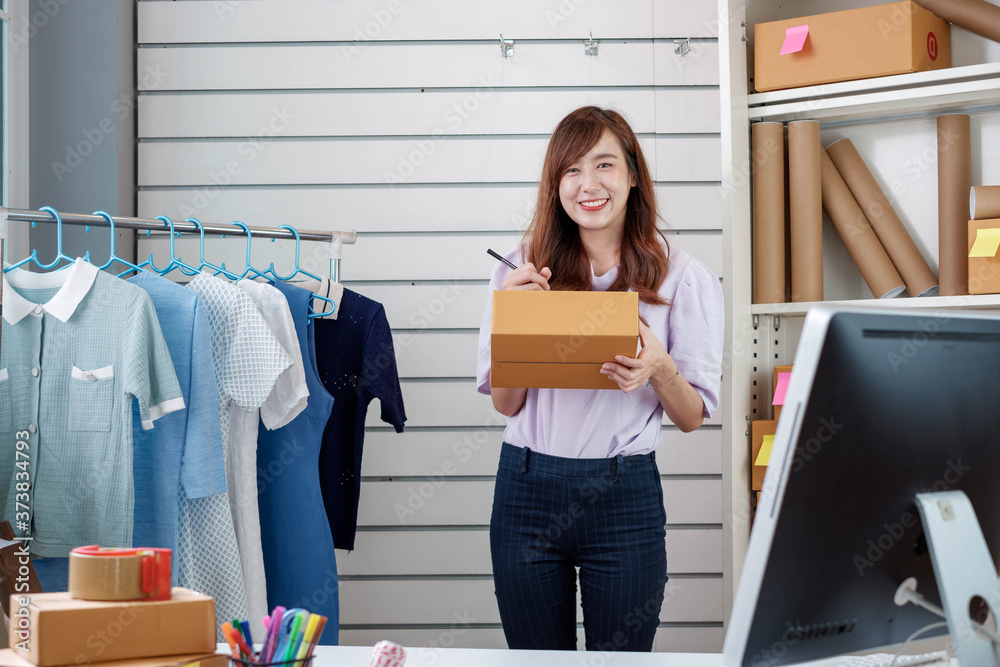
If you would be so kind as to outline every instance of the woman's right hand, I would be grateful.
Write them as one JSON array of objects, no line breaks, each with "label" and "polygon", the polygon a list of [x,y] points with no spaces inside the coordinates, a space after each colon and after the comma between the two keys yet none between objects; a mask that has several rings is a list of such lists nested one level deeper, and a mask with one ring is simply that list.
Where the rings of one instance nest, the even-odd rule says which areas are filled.
[{"label": "woman's right hand", "polygon": [[538,272],[532,263],[527,263],[511,271],[507,276],[502,286],[503,290],[542,290],[547,291],[550,289],[548,281],[552,277],[552,272],[548,267],[544,267]]}]

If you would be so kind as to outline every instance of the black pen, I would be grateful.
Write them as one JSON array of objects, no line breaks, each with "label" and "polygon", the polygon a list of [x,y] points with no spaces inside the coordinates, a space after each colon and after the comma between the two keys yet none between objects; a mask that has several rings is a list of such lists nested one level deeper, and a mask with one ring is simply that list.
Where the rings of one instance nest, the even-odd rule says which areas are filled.
[{"label": "black pen", "polygon": [[501,255],[497,253],[491,249],[487,249],[487,253],[496,259],[508,266],[512,269],[517,269],[518,267],[508,260]]}]

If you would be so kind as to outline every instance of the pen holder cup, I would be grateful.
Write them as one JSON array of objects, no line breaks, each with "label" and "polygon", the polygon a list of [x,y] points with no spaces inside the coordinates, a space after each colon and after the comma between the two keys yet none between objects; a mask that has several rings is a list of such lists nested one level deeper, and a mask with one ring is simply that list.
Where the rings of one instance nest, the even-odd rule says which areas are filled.
[{"label": "pen holder cup", "polygon": [[312,667],[314,656],[306,658],[294,659],[284,661],[258,662],[253,660],[237,658],[230,658],[231,667]]}]

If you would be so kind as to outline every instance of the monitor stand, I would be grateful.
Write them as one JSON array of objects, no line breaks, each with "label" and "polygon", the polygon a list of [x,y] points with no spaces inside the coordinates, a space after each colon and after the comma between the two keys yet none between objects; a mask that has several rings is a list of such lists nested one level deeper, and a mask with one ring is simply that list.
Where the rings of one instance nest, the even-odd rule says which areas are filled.
[{"label": "monitor stand", "polygon": [[1000,647],[979,634],[973,627],[970,604],[976,596],[982,597],[997,619],[1000,608],[1000,585],[995,567],[973,508],[965,493],[961,491],[916,494],[915,501],[921,517],[949,631],[960,667],[1000,667]]}]

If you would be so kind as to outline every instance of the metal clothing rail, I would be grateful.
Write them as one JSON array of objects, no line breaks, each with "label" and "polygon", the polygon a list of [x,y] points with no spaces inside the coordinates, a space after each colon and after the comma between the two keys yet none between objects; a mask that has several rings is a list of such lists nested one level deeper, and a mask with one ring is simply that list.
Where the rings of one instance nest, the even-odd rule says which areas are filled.
[{"label": "metal clothing rail", "polygon": [[[339,282],[339,263],[342,245],[355,245],[357,237],[356,232],[335,231],[298,230],[298,239],[305,241],[323,241],[331,243],[330,254],[331,268],[329,278],[335,282]],[[8,221],[16,221],[32,223],[56,223],[55,218],[45,211],[0,208],[0,224],[5,216]],[[112,216],[116,228],[144,231],[169,232],[169,228],[162,220]],[[91,214],[60,213],[63,224],[110,228],[109,223],[103,216]],[[248,227],[253,238],[295,239],[295,234],[286,229],[261,227]],[[243,228],[228,224],[200,223],[206,234],[244,236]],[[173,221],[174,232],[189,233],[199,233],[199,227],[193,223],[182,220]],[[0,228],[0,239],[4,234]]]}]

